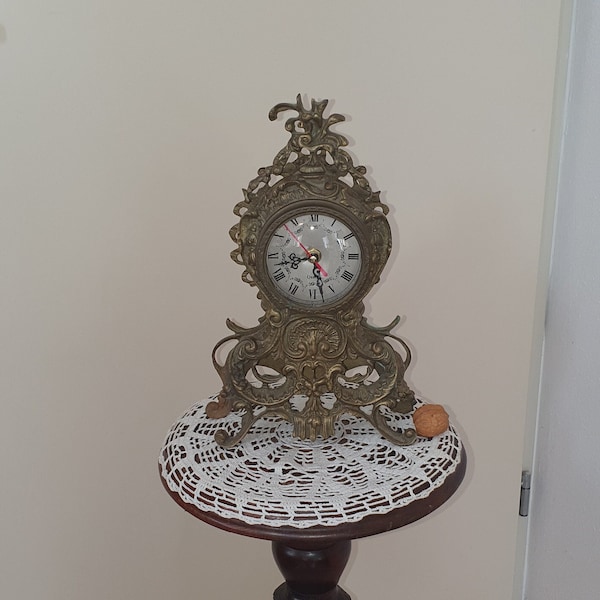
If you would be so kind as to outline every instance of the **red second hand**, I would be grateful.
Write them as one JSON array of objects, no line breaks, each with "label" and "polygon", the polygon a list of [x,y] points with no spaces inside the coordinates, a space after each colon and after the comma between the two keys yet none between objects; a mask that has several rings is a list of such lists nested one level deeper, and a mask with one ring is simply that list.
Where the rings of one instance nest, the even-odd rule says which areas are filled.
[{"label": "red second hand", "polygon": [[[310,259],[314,257],[300,241],[297,237],[289,228],[285,223],[284,227],[297,243]],[[314,264],[324,277],[328,277],[327,273],[320,265],[317,261],[310,261]]]}]

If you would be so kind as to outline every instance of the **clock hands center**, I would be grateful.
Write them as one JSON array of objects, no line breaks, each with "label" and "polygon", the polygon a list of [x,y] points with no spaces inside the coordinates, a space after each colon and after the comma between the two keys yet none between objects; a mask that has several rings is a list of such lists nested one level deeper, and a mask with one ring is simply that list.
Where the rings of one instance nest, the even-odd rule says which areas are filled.
[{"label": "clock hands center", "polygon": [[328,277],[327,273],[318,262],[320,259],[320,252],[313,248],[307,249],[298,238],[290,229],[285,223],[284,227],[286,230],[297,243],[307,256],[308,260],[315,266],[323,277]]}]

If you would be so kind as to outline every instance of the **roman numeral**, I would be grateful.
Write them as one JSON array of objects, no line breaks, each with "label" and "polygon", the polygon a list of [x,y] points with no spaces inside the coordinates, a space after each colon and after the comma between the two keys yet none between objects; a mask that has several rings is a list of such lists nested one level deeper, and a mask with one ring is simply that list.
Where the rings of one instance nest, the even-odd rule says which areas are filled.
[{"label": "roman numeral", "polygon": [[295,295],[299,288],[299,286],[293,283],[291,283],[289,288],[289,292],[293,295]]},{"label": "roman numeral", "polygon": [[348,259],[351,260],[358,260],[359,256],[359,254],[357,253],[349,253],[348,255]]},{"label": "roman numeral", "polygon": [[354,274],[348,271],[344,271],[344,273],[340,276],[344,279],[349,282],[350,281],[353,279],[354,275]]},{"label": "roman numeral", "polygon": [[331,292],[335,294],[335,290],[334,289],[331,285],[328,285],[328,287],[331,291]]},{"label": "roman numeral", "polygon": [[290,222],[295,226],[297,226],[299,222],[298,223],[298,219],[294,218],[295,219],[291,219]]},{"label": "roman numeral", "polygon": [[270,259],[277,259],[279,255],[278,253],[269,253],[271,254],[267,254],[267,258]]},{"label": "roman numeral", "polygon": [[317,296],[317,289],[315,288],[309,288],[309,295],[310,299],[315,300],[316,300]]},{"label": "roman numeral", "polygon": [[274,237],[283,238],[284,238],[284,235],[276,233],[275,232]]},{"label": "roman numeral", "polygon": [[273,273],[273,278],[276,280],[274,281],[279,281],[285,278],[285,274],[280,268]]},{"label": "roman numeral", "polygon": [[338,220],[334,218],[331,223],[330,226],[333,226],[337,221]]},{"label": "roman numeral", "polygon": [[347,241],[348,240],[352,238],[353,236],[354,238],[354,233],[349,233],[348,235],[344,236],[344,238],[343,239]]},{"label": "roman numeral", "polygon": [[311,222],[318,222],[319,218],[319,215],[317,214],[310,214]]}]

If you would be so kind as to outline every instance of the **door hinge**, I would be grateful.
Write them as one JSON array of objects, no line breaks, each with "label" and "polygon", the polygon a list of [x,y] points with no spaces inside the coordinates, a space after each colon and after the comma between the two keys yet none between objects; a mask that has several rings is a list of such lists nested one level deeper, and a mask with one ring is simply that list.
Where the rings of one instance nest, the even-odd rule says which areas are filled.
[{"label": "door hinge", "polygon": [[530,492],[531,488],[531,471],[522,471],[520,495],[519,514],[520,516],[527,517],[529,514]]}]

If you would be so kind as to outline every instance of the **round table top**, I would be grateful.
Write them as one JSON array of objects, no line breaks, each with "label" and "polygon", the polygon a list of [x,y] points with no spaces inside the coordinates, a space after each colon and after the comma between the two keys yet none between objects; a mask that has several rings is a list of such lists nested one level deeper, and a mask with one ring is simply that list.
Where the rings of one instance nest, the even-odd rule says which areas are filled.
[{"label": "round table top", "polygon": [[[218,528],[247,536],[299,544],[329,543],[368,536],[401,527],[426,516],[447,501],[459,487],[466,471],[466,456],[458,435],[452,426],[446,433],[430,439],[420,438],[411,446],[397,446],[387,441],[365,420],[349,415],[338,420],[334,437],[311,442],[293,438],[288,422],[269,417],[259,420],[247,436],[233,448],[226,449],[215,444],[214,435],[218,429],[234,430],[241,417],[234,414],[219,420],[210,419],[205,415],[206,400],[195,405],[170,428],[160,453],[159,468],[162,482],[173,499],[190,514]],[[411,426],[410,416],[389,414],[399,427]]]}]

